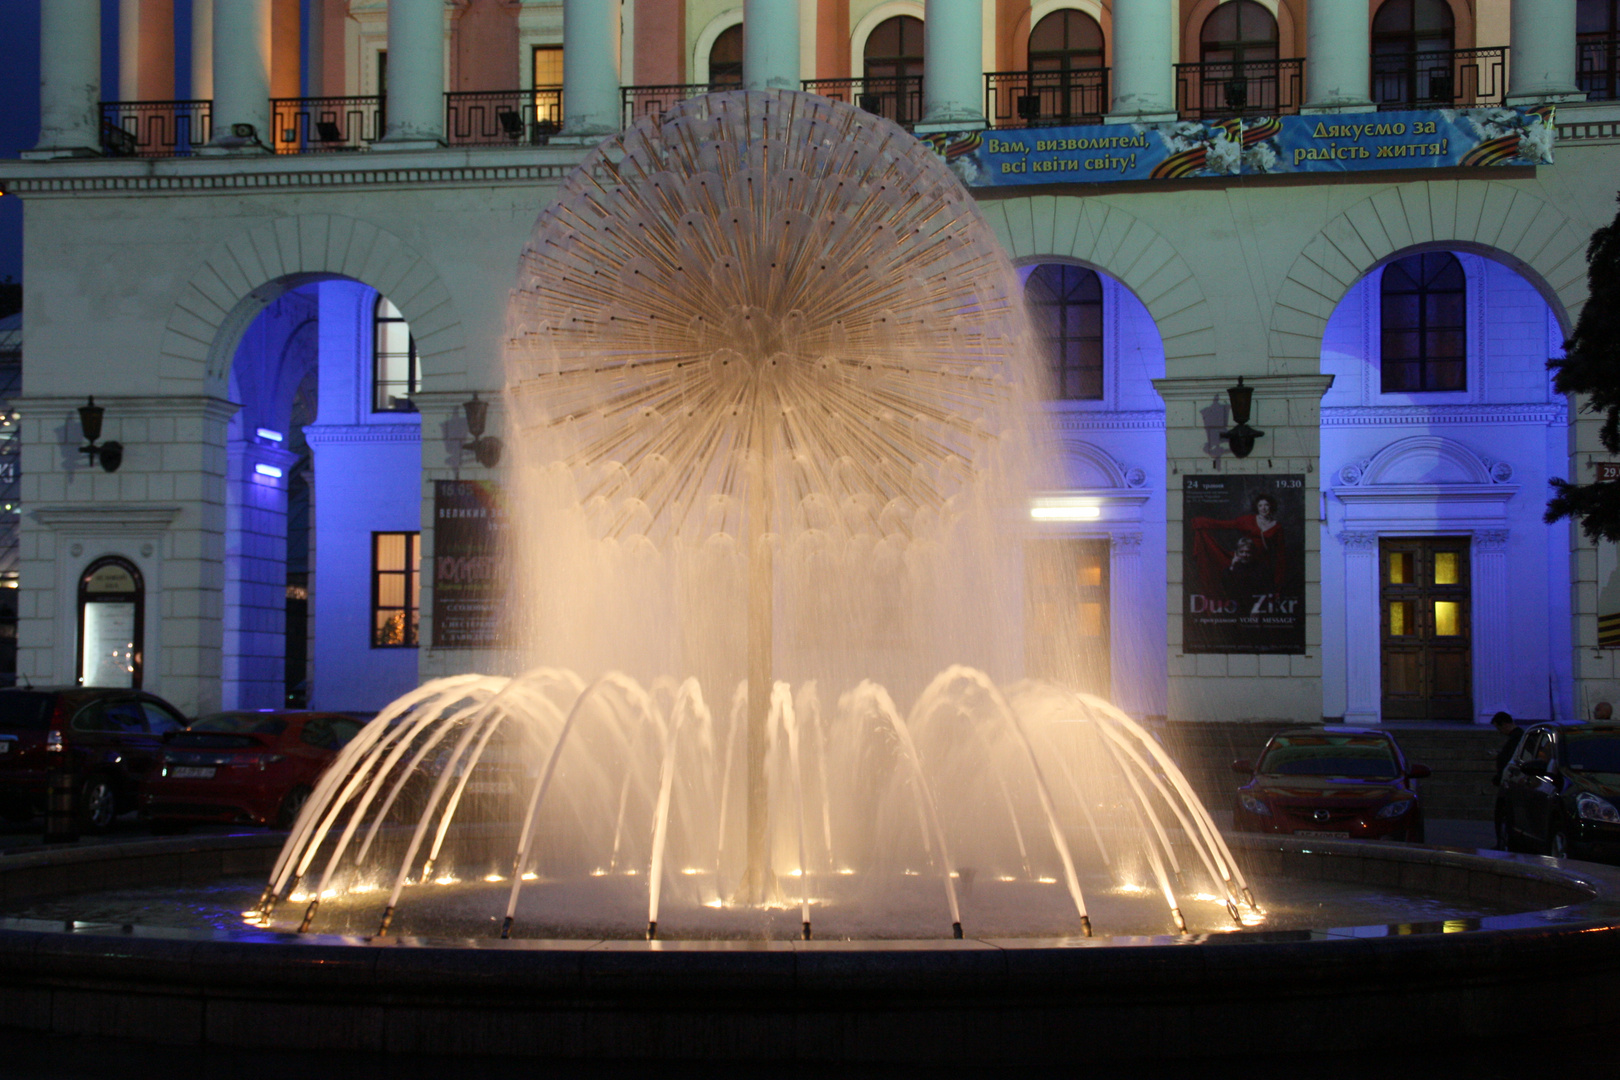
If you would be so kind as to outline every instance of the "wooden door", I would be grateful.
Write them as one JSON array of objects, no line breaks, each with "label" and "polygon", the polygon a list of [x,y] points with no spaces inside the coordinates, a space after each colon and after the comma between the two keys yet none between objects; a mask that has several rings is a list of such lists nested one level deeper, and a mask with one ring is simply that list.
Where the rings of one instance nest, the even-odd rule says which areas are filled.
[{"label": "wooden door", "polygon": [[1027,541],[1025,547],[1025,628],[1026,670],[1030,677],[1049,679],[1082,691],[1108,698],[1111,694],[1110,657],[1109,541],[1105,540],[1054,539]]},{"label": "wooden door", "polygon": [[1469,541],[1466,537],[1384,539],[1380,540],[1382,711],[1383,719],[1472,719]]}]

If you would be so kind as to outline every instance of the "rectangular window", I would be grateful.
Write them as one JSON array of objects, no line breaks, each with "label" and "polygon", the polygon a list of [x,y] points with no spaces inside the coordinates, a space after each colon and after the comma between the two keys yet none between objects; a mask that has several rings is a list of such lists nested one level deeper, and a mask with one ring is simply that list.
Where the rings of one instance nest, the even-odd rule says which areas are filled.
[{"label": "rectangular window", "polygon": [[532,55],[533,86],[537,88],[561,87],[563,83],[563,48],[559,45],[554,46],[534,46]]},{"label": "rectangular window", "polygon": [[535,46],[532,51],[533,100],[532,105],[534,112],[531,122],[537,135],[553,134],[560,129],[562,122],[562,90],[564,66],[564,52],[561,45],[551,46]]},{"label": "rectangular window", "polygon": [[373,538],[372,648],[417,647],[420,606],[420,555],[419,532],[375,532]]}]

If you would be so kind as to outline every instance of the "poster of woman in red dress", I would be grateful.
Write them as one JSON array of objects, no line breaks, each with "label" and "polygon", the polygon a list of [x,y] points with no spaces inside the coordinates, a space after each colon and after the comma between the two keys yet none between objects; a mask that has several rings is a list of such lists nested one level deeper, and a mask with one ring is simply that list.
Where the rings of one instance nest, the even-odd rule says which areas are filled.
[{"label": "poster of woman in red dress", "polygon": [[1185,476],[1183,497],[1183,643],[1185,652],[1254,653],[1304,653],[1304,477],[1296,475]]}]

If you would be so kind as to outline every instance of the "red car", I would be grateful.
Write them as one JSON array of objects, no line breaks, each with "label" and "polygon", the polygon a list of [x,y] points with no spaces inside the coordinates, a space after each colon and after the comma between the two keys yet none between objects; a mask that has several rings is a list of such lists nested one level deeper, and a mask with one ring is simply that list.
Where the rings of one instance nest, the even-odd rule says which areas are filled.
[{"label": "red car", "polygon": [[1233,761],[1233,771],[1250,778],[1238,791],[1234,809],[1234,824],[1237,830],[1326,838],[1391,839],[1422,842],[1424,838],[1423,808],[1416,781],[1432,774],[1427,766],[1408,762],[1394,737],[1384,731],[1337,726],[1284,731],[1270,738],[1256,766],[1247,760]]},{"label": "red car", "polygon": [[157,768],[141,786],[140,811],[157,827],[205,821],[240,822],[290,827],[324,769],[359,731],[365,722],[343,714],[282,710],[221,712],[200,718],[184,730],[168,735]]}]

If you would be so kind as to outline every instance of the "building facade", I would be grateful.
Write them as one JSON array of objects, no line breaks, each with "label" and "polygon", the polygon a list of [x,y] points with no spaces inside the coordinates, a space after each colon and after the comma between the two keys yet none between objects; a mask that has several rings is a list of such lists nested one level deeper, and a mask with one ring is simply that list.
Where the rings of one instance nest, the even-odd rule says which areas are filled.
[{"label": "building facade", "polygon": [[[1134,714],[1192,720],[1483,720],[1496,711],[1567,719],[1620,692],[1614,652],[1598,635],[1614,560],[1565,523],[1542,523],[1549,478],[1592,479],[1602,455],[1593,420],[1552,390],[1547,369],[1585,301],[1587,238],[1611,218],[1620,153],[1620,5],[1614,0],[416,0],[120,0],[118,87],[100,87],[99,0],[44,4],[42,141],[21,160],[0,163],[0,184],[26,206],[18,589],[18,673],[37,684],[74,682],[120,644],[85,624],[96,569],[117,564],[137,583],[141,635],[118,661],[146,686],[189,710],[298,703],[371,710],[430,676],[501,667],[492,651],[445,645],[433,622],[438,482],[496,479],[468,449],[466,401],[477,392],[498,435],[507,301],[522,244],[563,178],[599,138],[690,95],[732,86],[804,88],[884,114],[952,156],[1017,267],[1056,374],[1052,417],[1066,478],[1028,529],[1027,665],[1036,673],[1054,652],[1085,652],[1092,684]],[[1461,160],[1450,148],[1330,172],[1287,167],[1371,144],[1378,123],[1467,123],[1527,125],[1531,148]],[[1054,139],[1185,140],[1204,167],[1143,172],[1112,150],[1086,157],[1118,178],[1011,176],[1004,146],[1049,130]],[[1241,571],[1299,599],[1269,632],[1200,617],[1226,601],[1204,580]],[[92,394],[124,456],[116,473],[90,461],[78,410]],[[1233,456],[1229,387],[1253,388],[1254,452]],[[1292,130],[1316,149],[1276,164]]]}]

